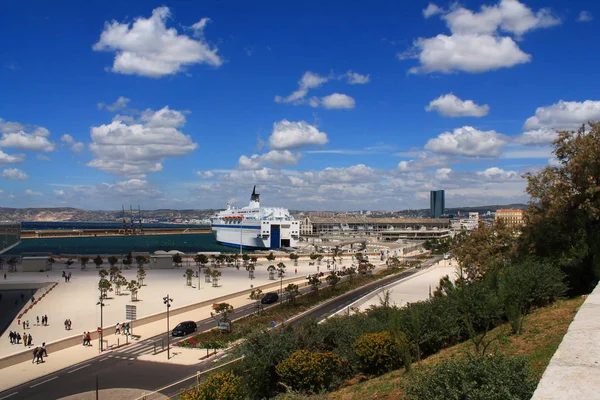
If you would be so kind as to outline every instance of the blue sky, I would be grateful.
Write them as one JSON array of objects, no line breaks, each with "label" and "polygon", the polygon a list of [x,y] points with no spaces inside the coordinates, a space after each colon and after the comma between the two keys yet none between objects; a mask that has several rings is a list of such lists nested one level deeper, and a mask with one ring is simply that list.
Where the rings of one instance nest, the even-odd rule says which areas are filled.
[{"label": "blue sky", "polygon": [[447,207],[526,202],[524,174],[555,163],[550,144],[557,130],[574,129],[588,120],[600,120],[597,26],[600,7],[595,1],[518,0],[445,2],[353,1],[252,2],[244,1],[118,1],[60,2],[4,0],[0,6],[0,196],[0,206],[17,207],[71,206],[92,209],[118,209],[123,204],[139,204],[143,208],[218,208],[231,198],[239,205],[246,204],[253,184],[257,185],[264,204],[307,210],[391,210],[428,207],[428,190],[445,189]]}]

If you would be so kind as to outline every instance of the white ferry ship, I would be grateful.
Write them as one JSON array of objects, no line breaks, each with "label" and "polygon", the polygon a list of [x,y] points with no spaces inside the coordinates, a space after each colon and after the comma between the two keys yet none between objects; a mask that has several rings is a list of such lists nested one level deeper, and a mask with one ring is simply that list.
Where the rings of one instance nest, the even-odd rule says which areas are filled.
[{"label": "white ferry ship", "polygon": [[256,249],[277,249],[283,247],[296,247],[299,236],[299,222],[292,217],[287,209],[275,207],[261,207],[259,197],[254,186],[249,205],[241,208],[231,207],[231,200],[227,204],[227,209],[216,214],[211,219],[212,231],[215,232],[217,242],[223,245],[241,248]]}]

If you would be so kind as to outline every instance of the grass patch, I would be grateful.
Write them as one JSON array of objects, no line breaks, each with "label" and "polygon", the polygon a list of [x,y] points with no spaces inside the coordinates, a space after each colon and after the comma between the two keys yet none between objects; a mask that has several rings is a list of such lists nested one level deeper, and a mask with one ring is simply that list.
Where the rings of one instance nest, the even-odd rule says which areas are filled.
[{"label": "grass patch", "polygon": [[[327,287],[321,288],[316,292],[309,293],[297,297],[294,304],[287,302],[270,307],[259,314],[255,313],[232,322],[232,333],[223,333],[216,328],[206,332],[201,333],[177,343],[178,346],[192,348],[223,348],[236,341],[243,338],[256,329],[263,329],[270,326],[270,322],[274,321],[279,325],[294,316],[306,311],[322,302],[393,274],[405,271],[401,268],[391,268],[380,271],[376,274],[356,275],[338,284],[334,287]],[[323,276],[322,281],[326,281]]]},{"label": "grass patch", "polygon": [[[538,309],[532,312],[525,320],[522,333],[517,336],[511,335],[510,324],[504,324],[491,331],[488,335],[500,337],[489,347],[488,354],[501,354],[507,356],[521,355],[528,359],[536,381],[540,380],[543,373],[567,331],[568,327],[585,298],[580,297],[572,299],[561,300],[547,307]],[[338,400],[358,400],[371,399],[392,400],[405,398],[403,392],[405,380],[404,369],[399,369],[379,377],[356,383],[357,379],[347,382],[348,386],[338,391],[329,394],[327,398]],[[473,353],[473,345],[469,342],[464,342],[433,355],[422,361],[422,365],[426,368],[433,366],[445,359],[453,357],[463,357],[469,353]]]}]

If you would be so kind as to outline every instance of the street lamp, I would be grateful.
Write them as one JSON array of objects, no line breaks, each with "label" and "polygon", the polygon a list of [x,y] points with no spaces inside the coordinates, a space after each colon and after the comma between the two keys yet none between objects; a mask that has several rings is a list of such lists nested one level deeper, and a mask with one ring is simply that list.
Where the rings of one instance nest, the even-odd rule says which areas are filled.
[{"label": "street lamp", "polygon": [[103,350],[103,309],[104,305],[103,300],[103,295],[101,294],[98,302],[97,303],[100,307],[100,318],[99,347],[99,351],[102,352]]},{"label": "street lamp", "polygon": [[279,267],[280,285],[280,304],[282,303],[283,295],[282,282],[283,276],[285,269],[281,267]]},{"label": "street lamp", "polygon": [[163,297],[163,302],[166,306],[167,312],[167,359],[170,359],[170,338],[169,319],[169,309],[171,305],[170,303],[174,300],[168,296],[170,295],[165,296],[167,297]]}]

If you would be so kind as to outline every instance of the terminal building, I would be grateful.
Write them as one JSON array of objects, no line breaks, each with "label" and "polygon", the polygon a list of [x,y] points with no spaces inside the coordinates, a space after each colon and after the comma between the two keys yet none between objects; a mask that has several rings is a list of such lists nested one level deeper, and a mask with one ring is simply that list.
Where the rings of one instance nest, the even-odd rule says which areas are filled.
[{"label": "terminal building", "polygon": [[524,211],[517,209],[501,209],[496,211],[495,216],[495,221],[503,221],[507,226],[512,227],[518,227],[524,224]]},{"label": "terminal building", "polygon": [[300,235],[305,238],[326,237],[371,237],[385,241],[392,241],[403,239],[421,240],[439,238],[444,238],[450,236],[450,220],[441,218],[433,219],[424,218],[420,219],[382,218],[326,218],[306,217],[300,220]]},{"label": "terminal building", "polygon": [[21,223],[0,222],[0,254],[5,252],[16,246],[20,243],[21,239]]}]

